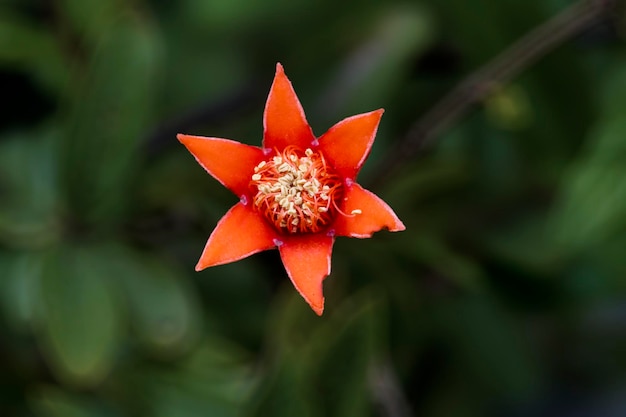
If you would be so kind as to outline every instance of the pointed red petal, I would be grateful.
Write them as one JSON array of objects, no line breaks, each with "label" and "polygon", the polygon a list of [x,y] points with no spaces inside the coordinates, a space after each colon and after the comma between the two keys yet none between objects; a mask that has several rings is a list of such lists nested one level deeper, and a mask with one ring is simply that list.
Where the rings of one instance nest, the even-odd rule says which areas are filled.
[{"label": "pointed red petal", "polygon": [[383,108],[372,112],[353,116],[341,121],[332,127],[323,135],[319,139],[319,145],[325,157],[341,176],[354,180],[369,153],[375,137],[380,120],[384,111]]},{"label": "pointed red petal", "polygon": [[229,210],[221,219],[212,233],[196,266],[196,272],[208,267],[237,261],[255,253],[275,247],[274,240],[277,236],[277,232],[270,226],[260,214],[242,203],[238,203]]},{"label": "pointed red petal", "polygon": [[330,274],[330,261],[334,238],[323,234],[306,235],[283,237],[283,244],[279,246],[280,255],[287,272],[294,286],[311,307],[317,315],[322,315],[324,309],[323,282],[324,278]]},{"label": "pointed red petal", "polygon": [[238,196],[248,194],[248,188],[254,168],[259,163],[266,158],[260,148],[225,139],[178,134],[177,137],[193,155],[201,166],[212,176]]},{"label": "pointed red petal", "polygon": [[305,114],[290,81],[285,74],[282,65],[278,63],[276,69],[276,73],[266,104],[264,115],[264,135],[263,144],[264,148],[283,150],[286,146],[295,145],[303,149],[310,147],[312,142],[315,138],[311,129],[306,119]]},{"label": "pointed red petal", "polygon": [[[343,205],[340,205],[343,212],[350,216],[348,217],[338,213],[333,226],[336,236],[345,236],[363,238],[371,237],[373,233],[386,227],[390,231],[400,231],[405,230],[405,226],[386,203],[374,194],[369,191],[364,189],[355,183],[346,188]],[[360,210],[362,213],[352,215],[353,210]]]}]

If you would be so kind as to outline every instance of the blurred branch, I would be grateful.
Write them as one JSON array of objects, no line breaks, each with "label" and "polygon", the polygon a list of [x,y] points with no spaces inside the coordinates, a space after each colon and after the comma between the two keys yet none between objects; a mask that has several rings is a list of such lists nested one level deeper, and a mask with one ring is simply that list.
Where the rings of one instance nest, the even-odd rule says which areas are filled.
[{"label": "blurred branch", "polygon": [[536,27],[491,61],[466,78],[417,121],[410,129],[404,138],[390,151],[377,168],[378,174],[370,185],[373,188],[380,187],[402,166],[421,150],[432,143],[435,138],[466,114],[473,104],[479,102],[493,92],[495,88],[509,81],[531,65],[563,43],[606,18],[615,8],[617,0],[581,0],[546,22]]}]

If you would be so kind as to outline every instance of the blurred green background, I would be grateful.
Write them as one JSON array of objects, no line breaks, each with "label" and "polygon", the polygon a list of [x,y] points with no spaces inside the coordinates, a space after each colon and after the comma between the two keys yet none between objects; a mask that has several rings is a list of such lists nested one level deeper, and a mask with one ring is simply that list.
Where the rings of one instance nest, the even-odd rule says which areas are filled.
[{"label": "blurred green background", "polygon": [[379,164],[415,121],[460,81],[534,27],[573,3],[565,0],[434,0],[412,1],[208,0],[1,0],[0,5],[0,261],[0,416],[82,417],[317,416],[461,417],[484,416],[626,416],[626,55],[622,9],[617,8],[610,18],[568,41],[510,83],[502,86],[374,190],[393,207],[408,229],[400,234],[380,233],[366,240],[340,238],[335,245],[332,276],[325,282],[326,312],[319,319],[291,286],[275,250],[196,274],[193,269],[211,229],[237,199],[203,171],[174,136],[179,133],[224,137],[259,146],[262,134],[262,111],[278,60],[284,64],[317,135],[344,117],[382,107],[386,109],[373,151],[360,179],[366,187],[382,174]]}]

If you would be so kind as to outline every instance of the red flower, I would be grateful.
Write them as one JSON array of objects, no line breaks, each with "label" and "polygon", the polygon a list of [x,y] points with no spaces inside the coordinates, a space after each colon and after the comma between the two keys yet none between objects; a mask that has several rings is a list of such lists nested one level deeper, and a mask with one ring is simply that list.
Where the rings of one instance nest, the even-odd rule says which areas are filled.
[{"label": "red flower", "polygon": [[277,64],[276,73],[267,101],[264,113],[263,148],[246,145],[227,139],[202,137],[179,134],[178,138],[210,174],[239,197],[240,201],[222,218],[211,235],[196,267],[198,271],[211,266],[234,262],[255,253],[277,247],[287,272],[295,287],[318,315],[322,314],[324,306],[322,282],[329,275],[332,246],[336,236],[365,238],[384,228],[394,231],[405,230],[404,226],[389,206],[376,196],[356,183],[356,177],[371,148],[383,110],[378,110],[344,119],[319,138],[315,137],[305,117],[303,109],[281,64]]}]

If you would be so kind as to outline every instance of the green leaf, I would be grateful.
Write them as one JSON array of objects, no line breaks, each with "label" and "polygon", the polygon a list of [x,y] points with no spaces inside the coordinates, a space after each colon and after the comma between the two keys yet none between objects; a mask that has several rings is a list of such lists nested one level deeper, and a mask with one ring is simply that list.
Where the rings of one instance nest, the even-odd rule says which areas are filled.
[{"label": "green leaf", "polygon": [[337,114],[351,114],[372,110],[386,103],[407,73],[412,59],[430,44],[433,32],[432,20],[425,10],[418,7],[405,5],[402,7],[387,9],[374,26],[372,36],[368,39],[343,62],[330,86],[319,98],[319,109],[334,123]]},{"label": "green leaf", "polygon": [[3,9],[0,15],[0,63],[22,70],[31,75],[43,86],[48,90],[57,94],[61,95],[67,82],[67,63],[57,39],[42,27],[38,27],[34,24],[23,19]]},{"label": "green leaf", "polygon": [[589,136],[587,145],[583,150],[580,157],[574,161],[567,175],[564,176],[561,190],[552,213],[551,222],[549,231],[553,233],[557,242],[568,248],[575,249],[592,246],[622,233],[626,228],[626,166],[624,162],[626,155],[626,120],[623,115],[623,110],[626,104],[626,63],[622,61],[605,81],[605,92],[602,105],[603,115]]},{"label": "green leaf", "polygon": [[80,72],[74,74],[80,87],[76,96],[72,99],[67,122],[67,132],[60,144],[61,180],[69,208],[80,225],[86,224],[100,230],[107,230],[120,221],[120,214],[124,211],[128,188],[137,166],[141,141],[148,129],[152,111],[160,55],[158,34],[147,19],[137,15],[128,13],[109,23],[108,29],[104,32],[87,71],[86,77],[82,78]]},{"label": "green leaf", "polygon": [[544,212],[540,213],[529,213],[523,216],[518,216],[515,221],[505,226],[501,226],[492,231],[487,231],[480,237],[485,245],[486,250],[496,258],[507,263],[512,263],[517,270],[531,272],[533,277],[543,277],[559,268],[562,264],[562,246],[554,245],[554,241],[546,236],[546,226],[547,218]]},{"label": "green leaf", "polygon": [[438,236],[432,235],[425,231],[425,232],[418,236],[403,236],[393,243],[393,245],[399,253],[405,253],[408,259],[412,259],[427,266],[446,279],[466,290],[479,291],[484,285],[484,274],[479,265],[475,260],[470,257],[456,252],[445,242]]},{"label": "green leaf", "polygon": [[63,382],[82,387],[91,387],[99,383],[108,373],[114,361],[121,335],[121,323],[123,311],[118,294],[115,290],[113,277],[107,273],[107,265],[109,261],[97,248],[86,248],[66,246],[58,249],[54,256],[50,256],[46,263],[42,279],[42,314],[37,335],[46,358],[54,374]]},{"label": "green leaf", "polygon": [[82,396],[62,390],[53,386],[44,385],[37,387],[29,392],[28,398],[30,407],[39,417],[108,417],[109,415],[101,411],[93,401],[90,401]]},{"label": "green leaf", "polygon": [[149,411],[142,414],[158,417],[199,417],[203,416],[230,417],[238,416],[249,396],[251,387],[256,379],[252,372],[249,355],[237,345],[217,337],[206,337],[198,348],[182,359],[165,367],[145,362],[134,368],[122,370],[120,381],[116,388],[121,391],[118,395],[125,395],[129,392],[135,393],[139,405],[144,409]]},{"label": "green leaf", "polygon": [[200,314],[200,303],[185,275],[173,266],[164,261],[142,256],[122,247],[108,249],[106,255],[110,262],[109,269],[125,293],[135,335],[143,346],[154,354],[167,356],[179,354],[189,349],[192,343],[196,341],[202,325],[202,318]]},{"label": "green leaf", "polygon": [[326,320],[320,322],[311,312],[303,313],[308,308],[296,293],[282,305],[277,320],[270,320],[274,339],[276,360],[272,374],[260,384],[251,408],[251,415],[267,415],[288,416],[292,415],[321,416],[362,416],[371,414],[371,397],[369,379],[372,367],[381,354],[380,340],[384,313],[373,291],[365,291],[348,299],[328,318],[331,313],[326,311]]},{"label": "green leaf", "polygon": [[19,254],[11,253],[0,258],[0,306],[4,311],[10,323],[18,332],[29,332],[39,316],[41,295],[40,284],[46,253],[36,252],[26,252]]},{"label": "green leaf", "polygon": [[364,292],[347,299],[332,320],[318,330],[311,339],[309,356],[316,358],[307,371],[307,375],[316,379],[314,392],[318,393],[325,409],[324,416],[348,417],[352,416],[357,417],[371,414],[371,397],[369,379],[375,363],[380,355],[381,328],[383,312],[379,305],[373,303],[371,294]]},{"label": "green leaf", "polygon": [[111,30],[111,21],[115,19],[121,14],[125,12],[127,7],[123,1],[113,0],[60,0],[57,6],[59,11],[64,12],[64,17],[67,21],[79,35],[93,45],[97,44],[100,39],[107,31]]},{"label": "green leaf", "polygon": [[9,247],[20,248],[37,248],[44,247],[60,239],[60,221],[58,213],[58,190],[55,179],[55,167],[51,152],[54,135],[52,130],[17,133],[5,137],[0,144],[0,242]]},{"label": "green leaf", "polygon": [[296,416],[309,417],[322,416],[319,405],[315,402],[310,380],[307,379],[308,375],[302,375],[300,368],[300,363],[302,359],[295,356],[280,358],[280,362],[274,365],[271,371],[260,384],[245,415],[261,417],[265,416],[286,417]]}]

